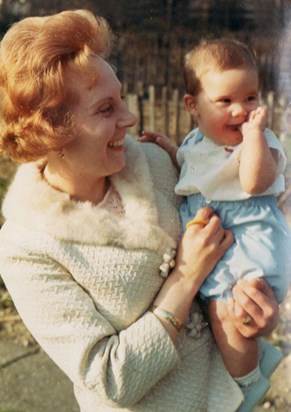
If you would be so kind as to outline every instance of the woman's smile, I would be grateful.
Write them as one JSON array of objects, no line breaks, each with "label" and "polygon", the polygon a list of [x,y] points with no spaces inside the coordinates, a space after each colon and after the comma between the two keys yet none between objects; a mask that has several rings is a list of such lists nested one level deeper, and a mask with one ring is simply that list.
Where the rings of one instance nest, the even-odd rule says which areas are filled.
[{"label": "woman's smile", "polygon": [[123,146],[124,138],[123,139],[112,141],[108,143],[108,147],[110,148],[114,148],[115,149],[119,148]]}]

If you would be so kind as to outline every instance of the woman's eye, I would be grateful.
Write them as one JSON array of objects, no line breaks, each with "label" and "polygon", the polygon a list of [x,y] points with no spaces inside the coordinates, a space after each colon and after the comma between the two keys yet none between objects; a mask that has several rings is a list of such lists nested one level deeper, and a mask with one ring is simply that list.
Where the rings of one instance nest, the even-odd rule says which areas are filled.
[{"label": "woman's eye", "polygon": [[107,104],[107,105],[102,106],[98,111],[97,113],[101,113],[104,114],[109,113],[113,111],[113,106],[111,104]]},{"label": "woman's eye", "polygon": [[247,99],[248,102],[252,101],[257,100],[257,96],[248,96]]}]

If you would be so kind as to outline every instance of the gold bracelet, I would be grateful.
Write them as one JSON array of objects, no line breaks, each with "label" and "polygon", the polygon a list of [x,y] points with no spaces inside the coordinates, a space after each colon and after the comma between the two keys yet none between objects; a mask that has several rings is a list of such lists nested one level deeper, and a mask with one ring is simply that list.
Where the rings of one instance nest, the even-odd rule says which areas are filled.
[{"label": "gold bracelet", "polygon": [[170,312],[158,307],[154,305],[152,305],[149,309],[150,313],[151,312],[158,317],[165,320],[174,326],[178,332],[180,331],[183,325],[181,321],[181,320],[176,317]]}]

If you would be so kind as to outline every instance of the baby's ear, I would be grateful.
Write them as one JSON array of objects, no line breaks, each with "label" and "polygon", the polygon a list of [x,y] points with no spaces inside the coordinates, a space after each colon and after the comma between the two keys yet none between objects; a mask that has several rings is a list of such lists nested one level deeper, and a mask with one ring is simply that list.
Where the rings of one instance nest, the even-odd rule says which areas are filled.
[{"label": "baby's ear", "polygon": [[196,98],[193,96],[189,94],[185,94],[184,97],[184,103],[187,109],[193,117],[198,115],[197,106]]}]

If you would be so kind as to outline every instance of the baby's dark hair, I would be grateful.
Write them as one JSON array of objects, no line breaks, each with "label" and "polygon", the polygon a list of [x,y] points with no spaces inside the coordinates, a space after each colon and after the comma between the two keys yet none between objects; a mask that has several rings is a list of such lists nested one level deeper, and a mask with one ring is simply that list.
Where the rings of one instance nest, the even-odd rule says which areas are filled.
[{"label": "baby's dark hair", "polygon": [[186,54],[184,66],[184,77],[186,92],[194,96],[196,96],[201,90],[201,77],[209,71],[221,71],[239,68],[248,68],[257,72],[258,72],[257,60],[254,51],[245,44],[234,39],[228,38],[207,40],[203,39],[196,47]]}]

